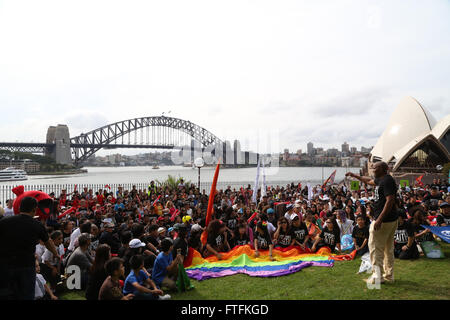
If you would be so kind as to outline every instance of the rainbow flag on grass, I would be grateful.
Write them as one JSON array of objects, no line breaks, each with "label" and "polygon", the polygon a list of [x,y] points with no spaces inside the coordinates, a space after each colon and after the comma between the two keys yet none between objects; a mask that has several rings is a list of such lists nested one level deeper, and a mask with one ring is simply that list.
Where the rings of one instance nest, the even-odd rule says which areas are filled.
[{"label": "rainbow flag on grass", "polygon": [[232,275],[240,273],[258,277],[273,277],[291,274],[301,270],[306,267],[314,266],[331,267],[334,265],[334,261],[353,260],[355,256],[356,250],[349,254],[339,255],[331,254],[330,249],[325,247],[320,249],[317,253],[312,253],[308,250],[303,250],[298,246],[292,246],[282,249],[273,249],[273,255],[276,261],[270,261],[268,250],[260,250],[260,255],[257,259],[254,255],[254,250],[248,245],[234,247],[230,252],[222,253],[223,260],[218,260],[216,256],[211,256],[204,258],[195,250],[189,248],[188,256],[184,262],[186,272],[189,277],[198,280],[202,280]]}]

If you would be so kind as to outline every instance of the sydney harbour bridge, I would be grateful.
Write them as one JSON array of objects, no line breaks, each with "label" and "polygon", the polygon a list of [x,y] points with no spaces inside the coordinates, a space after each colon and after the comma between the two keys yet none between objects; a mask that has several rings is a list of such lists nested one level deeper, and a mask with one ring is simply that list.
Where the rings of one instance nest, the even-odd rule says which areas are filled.
[{"label": "sydney harbour bridge", "polygon": [[73,164],[79,167],[90,157],[101,149],[136,148],[163,149],[185,149],[189,145],[189,161],[193,161],[196,152],[202,154],[207,150],[213,157],[220,158],[222,163],[231,164],[241,164],[245,165],[256,164],[260,155],[252,152],[241,152],[239,142],[235,141],[232,150],[228,142],[224,142],[209,131],[189,121],[165,116],[155,116],[131,119],[109,124],[91,131],[74,137],[70,137],[68,125],[49,126],[47,133],[46,142],[38,143],[0,142],[0,149],[4,150],[43,154],[51,157],[59,164]]}]

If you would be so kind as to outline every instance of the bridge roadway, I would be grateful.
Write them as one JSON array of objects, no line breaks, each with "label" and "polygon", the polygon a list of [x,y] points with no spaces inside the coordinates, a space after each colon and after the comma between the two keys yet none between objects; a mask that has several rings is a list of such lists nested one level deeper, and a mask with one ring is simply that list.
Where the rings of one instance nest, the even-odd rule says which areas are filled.
[{"label": "bridge roadway", "polygon": [[[180,146],[157,144],[94,144],[90,144],[70,143],[70,148],[101,148],[108,149],[129,148],[168,149],[179,149],[184,148]],[[0,149],[7,150],[25,152],[43,152],[47,149],[50,150],[56,146],[56,144],[42,143],[30,143],[8,142],[0,142]],[[201,151],[205,149],[203,148],[194,147],[193,150],[197,150]]]}]

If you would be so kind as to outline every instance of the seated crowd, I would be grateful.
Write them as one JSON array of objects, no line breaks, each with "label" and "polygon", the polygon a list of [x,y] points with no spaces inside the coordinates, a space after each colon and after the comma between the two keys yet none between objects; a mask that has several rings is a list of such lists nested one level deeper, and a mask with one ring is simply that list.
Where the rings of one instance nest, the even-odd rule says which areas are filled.
[{"label": "seated crowd", "polygon": [[[269,187],[265,195],[261,196],[259,189],[256,203],[252,201],[252,191],[250,186],[237,190],[229,187],[216,193],[212,220],[207,227],[208,235],[205,246],[200,239],[204,230],[208,195],[193,185],[188,186],[181,183],[174,189],[156,186],[152,180],[147,190],[124,190],[120,187],[114,192],[99,190],[95,193],[87,188],[68,194],[65,189],[59,197],[54,197],[56,209],[48,220],[43,222],[60,256],[55,256],[42,242],[36,245],[36,299],[57,299],[55,291],[70,266],[78,266],[81,272],[81,286],[88,300],[133,299],[170,299],[168,292],[176,290],[176,281],[179,267],[188,255],[188,248],[193,248],[206,257],[214,254],[220,260],[224,253],[239,245],[250,245],[255,251],[255,257],[263,254],[274,260],[273,249],[297,246],[304,250],[315,252],[326,246],[334,253],[343,252],[340,241],[345,234],[351,237],[358,256],[368,252],[369,225],[372,219],[374,193],[370,188],[352,192],[344,186],[330,187],[324,190],[317,186],[308,200],[308,188],[293,183],[283,187]],[[450,196],[447,185],[437,181],[422,188],[399,188],[396,204],[399,215],[399,222],[395,237],[395,256],[401,259],[411,259],[419,257],[418,243],[434,238],[429,231],[421,226],[425,224],[450,225]]]}]

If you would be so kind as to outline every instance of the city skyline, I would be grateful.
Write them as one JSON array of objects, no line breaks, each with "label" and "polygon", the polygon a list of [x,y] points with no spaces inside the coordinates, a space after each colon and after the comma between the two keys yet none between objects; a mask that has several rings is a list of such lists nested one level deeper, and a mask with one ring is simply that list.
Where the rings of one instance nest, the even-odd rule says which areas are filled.
[{"label": "city skyline", "polygon": [[[393,110],[405,96],[413,96],[437,118],[444,118],[450,104],[450,63],[448,59],[450,24],[450,3],[445,0],[396,2],[388,1],[324,1],[319,3],[307,1],[227,1],[226,5],[203,0],[162,2],[135,1],[127,4],[107,1],[79,1],[75,4],[58,1],[5,1],[0,5],[0,105],[2,112],[0,135],[5,142],[44,142],[47,127],[67,123],[72,137],[108,124],[137,117],[167,115],[193,122],[224,140],[248,139],[250,150],[269,133],[279,140],[279,149],[305,149],[308,140],[323,148],[338,147],[344,140],[354,146],[373,146],[382,133]],[[140,152],[135,150],[119,150],[124,153]],[[99,155],[112,153],[107,150],[100,150]]]},{"label": "city skyline", "polygon": [[[351,147],[346,141],[342,146],[346,144],[348,145],[348,150],[333,148],[325,149],[321,147],[314,148],[312,149],[316,152],[312,155],[335,156],[344,157],[356,154],[368,155],[373,147],[374,146],[368,147],[361,146],[359,150],[355,147]],[[158,155],[170,154],[174,151],[170,151],[155,149],[145,149],[145,152],[138,153],[132,154],[122,154],[116,151],[112,150],[110,154],[101,156],[98,155],[94,158],[101,158],[119,156],[132,157],[136,157],[146,155]],[[294,151],[287,148],[280,152],[275,152],[271,154],[277,154],[281,156],[287,153],[291,155],[304,155],[309,156],[308,152],[303,152],[303,149],[298,149]],[[244,150],[240,147],[239,143],[236,139],[232,144],[230,141],[224,141],[229,144],[231,149],[229,150],[236,150],[239,152],[254,152],[251,150]]]},{"label": "city skyline", "polygon": [[[122,149],[110,149],[107,153],[100,155],[100,152],[96,153],[96,156],[104,156],[119,154],[129,156],[134,156],[142,154],[153,153],[160,153],[160,154],[168,152],[173,152],[171,151],[167,151],[160,149],[141,149],[137,148],[132,150],[126,150],[129,152],[125,153],[118,152],[118,150],[124,150]],[[369,153],[373,146],[365,147],[367,146],[362,146],[356,147],[349,143],[349,153],[360,152],[363,153]],[[287,148],[283,148],[279,151],[270,152],[274,154],[276,153],[281,154],[285,153],[285,150],[289,150],[289,152],[294,154],[301,150],[303,154],[308,154],[307,150],[302,148],[297,148],[291,149]],[[336,146],[333,146],[329,148],[324,148],[320,146],[317,146],[313,149],[321,149],[325,152],[329,150],[338,150],[339,152],[343,152]],[[240,151],[244,151],[255,152],[255,150],[245,150],[240,147]],[[232,146],[236,141],[230,141],[226,140],[225,142],[229,142]],[[350,149],[355,149],[354,152]],[[136,151],[140,149],[140,152]]]}]

